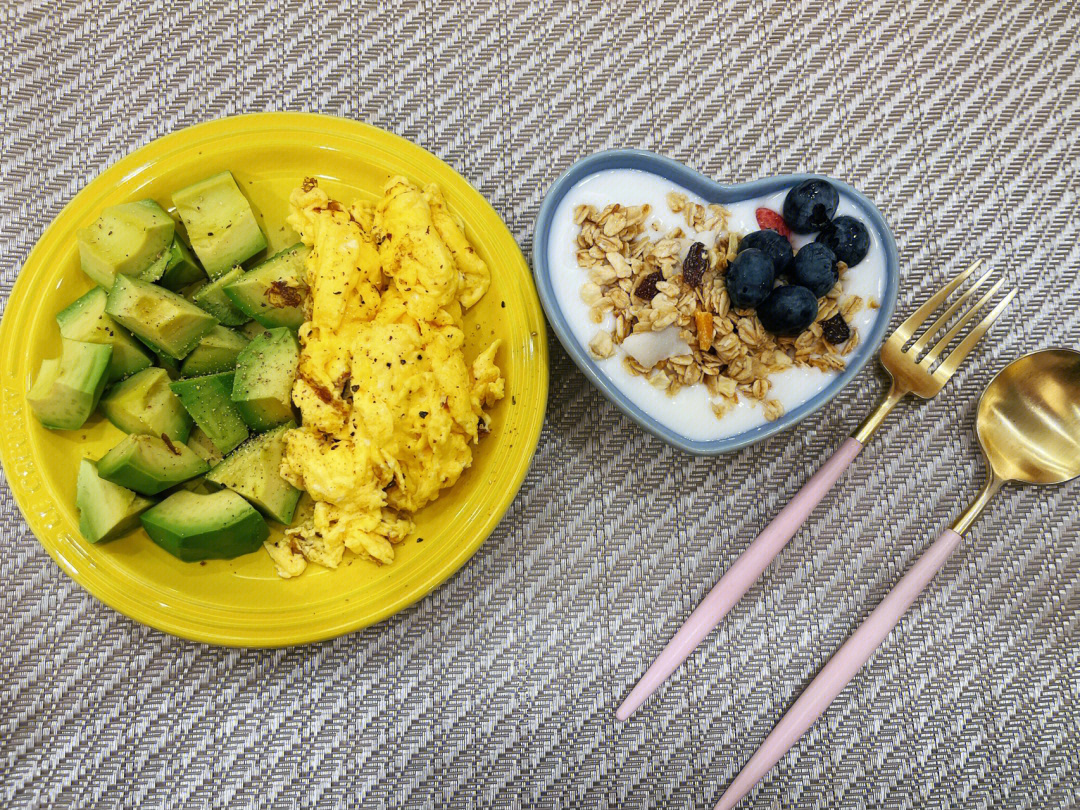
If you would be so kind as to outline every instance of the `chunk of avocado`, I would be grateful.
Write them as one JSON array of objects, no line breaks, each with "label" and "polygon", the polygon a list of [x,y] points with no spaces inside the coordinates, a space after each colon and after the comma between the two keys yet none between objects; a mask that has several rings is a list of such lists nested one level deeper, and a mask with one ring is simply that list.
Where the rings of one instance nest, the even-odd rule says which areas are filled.
[{"label": "chunk of avocado", "polygon": [[166,354],[159,352],[155,352],[155,354],[158,366],[166,371],[170,380],[180,379],[182,375],[180,370],[181,362]]},{"label": "chunk of avocado", "polygon": [[192,420],[180,400],[169,387],[170,380],[165,368],[148,368],[111,387],[101,399],[101,410],[108,420],[118,428],[128,433],[157,436],[166,435],[174,442],[182,443],[187,441],[192,430]]},{"label": "chunk of avocado", "polygon": [[245,442],[206,475],[207,480],[228,487],[244,497],[269,518],[287,525],[291,522],[301,492],[281,477],[280,468],[285,446],[285,431],[295,428],[292,422],[259,435]]},{"label": "chunk of avocado", "polygon": [[198,494],[210,494],[222,490],[221,486],[215,483],[208,481],[204,475],[179,484],[179,488]]},{"label": "chunk of avocado", "polygon": [[126,487],[144,495],[155,495],[177,484],[203,474],[209,469],[209,464],[183,443],[174,443],[164,435],[160,437],[143,434],[130,434],[98,461],[98,475],[107,481]]},{"label": "chunk of avocado", "polygon": [[193,451],[207,462],[212,468],[222,461],[223,455],[217,448],[206,433],[200,428],[196,427],[192,432],[188,439],[187,444]]},{"label": "chunk of avocado", "polygon": [[232,371],[217,374],[177,380],[170,384],[171,389],[179,398],[196,423],[205,433],[222,454],[228,454],[248,437],[248,427],[231,399],[234,375]]},{"label": "chunk of avocado", "polygon": [[310,295],[306,279],[305,260],[312,250],[301,242],[281,251],[248,271],[225,287],[225,292],[237,307],[248,316],[267,328],[288,327],[296,331],[306,319],[306,308]]},{"label": "chunk of avocado", "polygon": [[261,335],[266,331],[266,327],[254,320],[252,320],[239,327],[239,331],[250,340]]},{"label": "chunk of avocado", "polygon": [[110,541],[127,533],[140,525],[139,517],[147,509],[153,505],[153,501],[137,494],[131,490],[105,480],[99,476],[94,462],[84,458],[80,463],[77,476],[76,505],[79,511],[79,527],[82,534],[90,543]]},{"label": "chunk of avocado", "polygon": [[194,282],[180,289],[177,293],[190,302],[194,303],[194,296],[209,283],[208,279],[203,279]]},{"label": "chunk of avocado", "polygon": [[229,559],[258,550],[270,533],[264,518],[243,498],[227,488],[211,494],[203,494],[181,489],[142,514],[141,521],[152,540],[164,549],[184,561],[191,562],[206,559]]},{"label": "chunk of avocado", "polygon": [[226,170],[173,193],[172,199],[183,222],[193,249],[211,279],[218,278],[264,249],[267,243],[249,203],[239,188],[231,172]]},{"label": "chunk of avocado", "polygon": [[190,300],[198,306],[213,315],[222,324],[226,326],[239,326],[250,320],[249,316],[235,306],[225,291],[225,286],[243,275],[243,269],[235,266],[232,270],[200,288],[192,295]]},{"label": "chunk of avocado", "polygon": [[95,287],[57,314],[56,318],[61,336],[73,340],[112,346],[112,352],[107,377],[108,382],[115,382],[152,365],[152,359],[141,343],[109,316],[105,311],[108,294],[102,287]]},{"label": "chunk of avocado", "polygon": [[27,402],[35,415],[44,426],[52,429],[71,430],[81,427],[96,407],[106,384],[112,346],[78,341],[62,338],[62,349],[60,358],[44,360],[27,397]]},{"label": "chunk of avocado", "polygon": [[254,430],[262,431],[292,421],[293,415],[291,395],[299,359],[299,347],[295,334],[286,327],[279,327],[265,332],[251,341],[238,356],[232,398],[245,422]]},{"label": "chunk of avocado", "polygon": [[234,370],[238,354],[245,348],[249,341],[244,335],[232,329],[219,325],[202,337],[196,347],[184,360],[180,367],[180,376],[185,377],[200,376]]},{"label": "chunk of avocado", "polygon": [[146,272],[171,247],[176,223],[153,199],[107,207],[91,225],[78,231],[77,236],[81,265],[84,273],[104,288],[111,289],[117,274],[136,275]]},{"label": "chunk of avocado", "polygon": [[217,323],[214,317],[180,296],[159,286],[125,276],[118,276],[108,296],[106,312],[153,349],[179,360],[183,359]]},{"label": "chunk of avocado", "polygon": [[191,250],[179,235],[175,235],[168,255],[164,272],[157,283],[166,288],[175,291],[194,282],[206,279],[206,275]]}]

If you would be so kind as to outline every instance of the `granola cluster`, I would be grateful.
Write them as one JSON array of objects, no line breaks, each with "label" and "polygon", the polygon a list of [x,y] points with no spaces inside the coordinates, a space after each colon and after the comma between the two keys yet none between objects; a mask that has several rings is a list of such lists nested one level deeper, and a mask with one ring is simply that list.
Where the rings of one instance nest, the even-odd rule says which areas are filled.
[{"label": "granola cluster", "polygon": [[843,370],[845,359],[859,343],[859,333],[852,325],[844,342],[833,344],[826,337],[836,337],[835,330],[823,330],[823,324],[839,314],[850,325],[851,316],[865,305],[861,297],[845,294],[842,282],[847,266],[839,262],[840,280],[820,302],[816,321],[796,338],[776,337],[766,331],[753,310],[732,309],[724,278],[729,264],[738,253],[739,235],[728,229],[728,212],[720,206],[697,204],[674,192],[666,198],[672,213],[681,213],[686,224],[660,235],[655,224],[647,226],[651,206],[608,205],[601,210],[588,204],[574,208],[575,223],[581,228],[577,238],[577,261],[590,277],[580,291],[594,323],[603,325],[608,314],[613,315],[613,328],[599,330],[588,346],[595,358],[609,358],[630,335],[676,329],[689,351],[661,360],[648,369],[628,354],[623,359],[628,370],[673,395],[685,386],[703,384],[713,397],[712,410],[720,418],[744,396],[761,402],[765,418],[772,422],[785,412],[781,403],[770,396],[770,374],[795,366],[813,367],[827,372]]}]

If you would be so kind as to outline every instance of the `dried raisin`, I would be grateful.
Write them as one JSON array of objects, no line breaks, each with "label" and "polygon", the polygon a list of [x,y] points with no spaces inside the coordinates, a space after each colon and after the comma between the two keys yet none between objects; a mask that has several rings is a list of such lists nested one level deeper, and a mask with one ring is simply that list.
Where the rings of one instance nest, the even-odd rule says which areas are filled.
[{"label": "dried raisin", "polygon": [[845,343],[850,337],[850,328],[840,313],[837,314],[821,323],[823,337],[828,342],[835,345]]},{"label": "dried raisin", "polygon": [[657,285],[663,279],[663,275],[658,271],[650,274],[641,281],[635,291],[635,295],[643,301],[651,301],[658,294]]},{"label": "dried raisin", "polygon": [[698,287],[701,283],[704,273],[709,267],[709,262],[704,243],[696,242],[690,248],[683,262],[683,276],[685,281],[693,287]]}]

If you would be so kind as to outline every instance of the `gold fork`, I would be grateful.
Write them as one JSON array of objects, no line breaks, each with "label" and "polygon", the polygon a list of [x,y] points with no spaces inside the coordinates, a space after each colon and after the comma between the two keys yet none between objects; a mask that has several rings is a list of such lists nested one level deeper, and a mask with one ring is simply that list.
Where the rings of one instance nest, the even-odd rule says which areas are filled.
[{"label": "gold fork", "polygon": [[1018,293],[1012,289],[936,368],[931,371],[934,364],[958,334],[1001,288],[1006,279],[1000,278],[981,297],[937,342],[923,357],[919,357],[931,340],[975,293],[989,280],[992,273],[987,271],[948,307],[906,351],[905,346],[925,322],[970,275],[981,266],[983,260],[977,260],[927,301],[896,329],[881,347],[880,361],[892,379],[889,394],[853,434],[852,438],[864,445],[899,401],[909,392],[926,400],[937,394],[996,319]]},{"label": "gold fork", "polygon": [[956,276],[897,328],[884,344],[879,358],[892,379],[889,392],[882,402],[756,538],[698,606],[631,691],[615,715],[625,721],[719,623],[788,542],[900,400],[909,393],[927,400],[937,394],[1017,293],[1013,289],[946,355],[949,345],[1002,288],[1004,277],[993,284],[926,352],[931,341],[978,291],[989,282],[992,272],[986,272],[953,301],[909,347],[905,348],[922,326],[982,263],[980,259]]}]

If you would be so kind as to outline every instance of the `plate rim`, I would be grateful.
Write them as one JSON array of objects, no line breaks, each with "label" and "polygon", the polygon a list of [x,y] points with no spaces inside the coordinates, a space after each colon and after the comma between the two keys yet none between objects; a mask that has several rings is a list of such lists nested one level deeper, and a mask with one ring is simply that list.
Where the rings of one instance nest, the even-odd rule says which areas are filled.
[{"label": "plate rim", "polygon": [[[537,383],[537,408],[523,422],[517,439],[527,448],[513,465],[501,498],[479,518],[474,535],[434,570],[419,569],[420,577],[398,590],[385,604],[357,619],[344,608],[321,616],[317,627],[309,629],[288,624],[276,631],[249,633],[235,626],[228,629],[199,621],[186,614],[179,619],[144,600],[122,592],[94,566],[78,566],[63,553],[69,537],[53,498],[49,497],[43,476],[35,470],[17,469],[14,454],[19,431],[0,431],[0,467],[27,528],[63,572],[98,600],[136,622],[184,639],[215,645],[246,648],[276,648],[327,640],[376,624],[418,602],[457,573],[491,535],[515,500],[535,455],[545,418],[549,393],[550,373],[545,320],[530,268],[513,233],[493,206],[467,179],[442,159],[415,143],[371,124],[343,117],[307,112],[263,112],[226,116],[184,127],[148,141],[106,167],[73,196],[46,226],[20,266],[0,320],[0,352],[9,355],[12,337],[31,284],[25,269],[43,261],[64,222],[92,210],[110,189],[180,151],[186,152],[207,140],[246,131],[265,132],[283,129],[320,132],[360,143],[376,143],[412,164],[426,164],[435,173],[447,173],[482,214],[497,224],[496,239],[505,245],[519,271],[526,303],[525,322],[536,329],[530,348],[541,370]],[[12,416],[11,405],[22,406],[25,394],[9,383],[17,377],[15,368],[0,376],[0,414]],[[60,525],[36,526],[30,511],[44,507],[51,509]],[[234,608],[203,607],[209,613],[229,613]]]},{"label": "plate rim", "polygon": [[[885,217],[869,198],[845,182],[822,174],[800,173],[773,176],[736,184],[723,184],[677,161],[649,150],[622,148],[592,153],[574,163],[548,189],[541,204],[536,223],[532,250],[534,280],[547,319],[560,343],[580,370],[604,396],[640,427],[678,450],[697,456],[717,456],[737,451],[793,427],[831,402],[875,356],[886,335],[897,302],[899,287],[899,256],[894,237]],[[750,196],[762,196],[808,179],[826,179],[864,208],[881,239],[885,255],[886,287],[875,322],[866,341],[861,341],[855,352],[855,360],[822,391],[775,421],[720,439],[692,440],[665,426],[629,400],[600,369],[574,335],[554,293],[551,281],[547,247],[556,209],[568,191],[588,175],[614,168],[648,171],[666,178],[709,200],[721,203]]]}]

